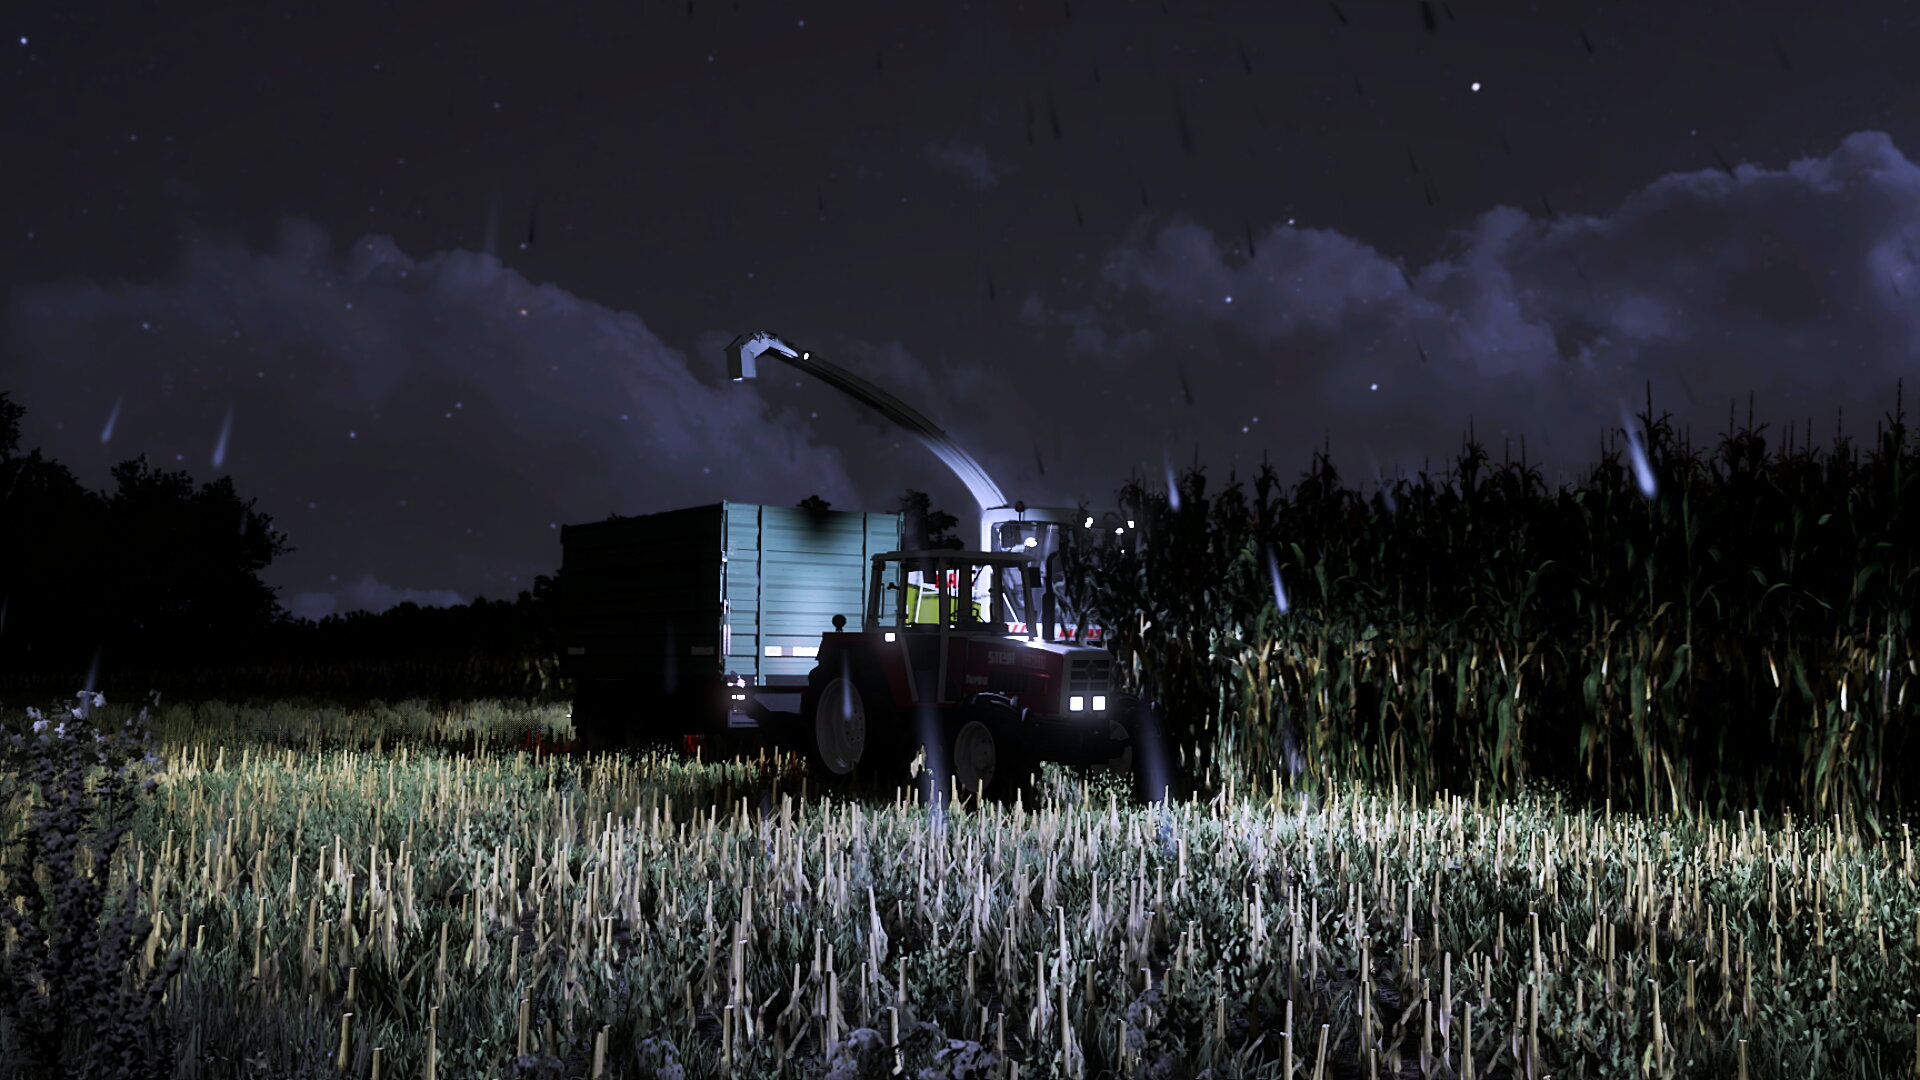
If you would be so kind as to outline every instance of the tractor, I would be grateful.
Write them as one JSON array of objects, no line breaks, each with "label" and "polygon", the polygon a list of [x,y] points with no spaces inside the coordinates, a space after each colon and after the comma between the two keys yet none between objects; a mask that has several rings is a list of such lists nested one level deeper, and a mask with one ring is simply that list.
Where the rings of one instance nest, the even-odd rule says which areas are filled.
[{"label": "tractor", "polygon": [[1144,714],[1137,699],[1116,690],[1112,658],[1106,649],[1062,642],[1037,632],[1035,594],[1042,586],[1036,558],[1025,551],[891,551],[874,555],[862,629],[850,633],[841,614],[823,636],[803,694],[794,734],[807,753],[810,774],[830,786],[850,786],[866,781],[888,788],[912,782],[929,797],[957,788],[958,792],[1005,798],[1030,785],[1039,762],[1132,769],[1140,793],[1151,797],[1132,749]]}]

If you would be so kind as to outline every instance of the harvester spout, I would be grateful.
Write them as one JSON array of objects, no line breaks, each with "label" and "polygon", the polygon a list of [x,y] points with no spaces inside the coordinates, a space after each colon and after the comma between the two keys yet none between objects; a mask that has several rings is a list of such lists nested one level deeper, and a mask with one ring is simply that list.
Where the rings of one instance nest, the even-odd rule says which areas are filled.
[{"label": "harvester spout", "polygon": [[835,387],[876,410],[910,432],[951,469],[975,499],[982,511],[1007,506],[1007,499],[978,462],[931,421],[900,400],[854,374],[807,351],[793,347],[772,333],[764,331],[738,337],[727,347],[730,377],[736,382],[757,377],[757,360],[768,354]]}]

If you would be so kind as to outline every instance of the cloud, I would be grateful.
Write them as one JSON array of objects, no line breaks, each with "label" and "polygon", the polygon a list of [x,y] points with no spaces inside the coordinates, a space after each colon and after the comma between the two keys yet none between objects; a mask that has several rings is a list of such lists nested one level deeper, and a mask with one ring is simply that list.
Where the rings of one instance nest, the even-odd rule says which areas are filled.
[{"label": "cloud", "polygon": [[[1920,372],[1920,171],[1881,133],[1853,134],[1829,154],[1776,168],[1676,174],[1657,179],[1605,214],[1545,221],[1508,207],[1490,209],[1458,234],[1450,254],[1420,269],[1330,230],[1275,225],[1258,238],[1251,260],[1232,241],[1188,221],[1143,222],[1105,257],[1072,303],[1028,298],[1025,321],[1079,358],[1087,387],[1115,381],[1133,390],[1100,403],[1107,438],[1157,442],[1176,452],[1198,443],[1203,460],[1223,465],[1238,457],[1243,478],[1267,447],[1290,482],[1330,434],[1336,464],[1357,480],[1368,455],[1413,474],[1430,455],[1437,470],[1450,460],[1469,421],[1498,461],[1504,433],[1555,481],[1557,467],[1571,479],[1597,460],[1601,430],[1618,426],[1622,403],[1639,412],[1650,379],[1657,410],[1692,426],[1695,446],[1716,442],[1734,400],[1744,423],[1748,391],[1776,443],[1784,422],[1818,421],[1817,439],[1829,441],[1837,408],[1854,439],[1871,438],[1874,421],[1891,411],[1895,378]],[[1196,403],[1187,407],[1178,380],[1185,379]],[[1152,448],[1126,457],[1156,462]]]},{"label": "cloud", "polygon": [[[1890,409],[1895,378],[1920,372],[1920,170],[1879,133],[1857,133],[1827,154],[1783,166],[1661,176],[1604,213],[1546,220],[1502,206],[1463,227],[1446,255],[1420,267],[1333,230],[1275,225],[1255,236],[1257,257],[1192,221],[1143,218],[1071,281],[1025,297],[1015,328],[909,341],[851,341],[796,326],[803,341],[921,410],[975,455],[1012,500],[1105,508],[1131,471],[1160,482],[1168,460],[1249,478],[1264,455],[1290,484],[1327,440],[1347,484],[1450,465],[1469,422],[1497,462],[1506,438],[1553,482],[1584,475],[1625,406],[1638,412],[1649,380],[1657,407],[1710,446],[1751,390],[1771,443],[1809,417],[1826,443],[1838,408],[1858,440]],[[1,381],[28,410],[23,437],[103,487],[110,464],[140,454],[206,480],[225,416],[232,409],[226,469],[299,548],[268,572],[306,612],[446,597],[510,597],[559,563],[557,525],[727,500],[788,504],[816,492],[839,506],[886,510],[907,485],[927,490],[973,534],[966,492],[913,440],[811,379],[727,383],[715,358],[726,334],[700,338],[698,363],[661,341],[638,315],[599,306],[467,251],[412,258],[377,236],[338,251],[317,227],[291,221],[269,251],[221,238],[191,237],[175,270],[155,282],[40,285],[13,290]],[[110,442],[99,441],[118,400]]]},{"label": "cloud", "polygon": [[[314,224],[289,220],[270,250],[253,250],[232,238],[190,235],[172,272],[149,282],[49,284],[15,288],[8,309],[11,337],[0,380],[26,409],[24,446],[41,446],[95,487],[107,486],[111,464],[139,455],[206,480],[225,473],[287,532],[295,549],[266,572],[308,611],[460,596],[511,597],[560,563],[557,525],[721,500],[791,502],[793,490],[816,491],[842,505],[859,501],[836,448],[813,446],[813,426],[789,409],[771,410],[757,386],[733,385],[662,342],[640,318],[528,280],[490,256],[454,251],[416,260],[382,237],[366,236],[342,251]],[[231,409],[224,469],[211,461]],[[339,589],[333,581],[365,572],[359,584]],[[109,441],[99,439],[119,401]]]},{"label": "cloud", "polygon": [[336,591],[304,592],[296,594],[287,608],[295,617],[317,621],[333,614],[354,611],[380,612],[403,603],[410,602],[423,607],[451,607],[467,603],[456,590],[399,588],[381,582],[368,572],[354,583]]},{"label": "cloud", "polygon": [[956,139],[941,143],[929,143],[924,150],[925,159],[938,170],[956,175],[969,187],[977,191],[982,191],[992,188],[1015,171],[1013,167],[993,160],[983,146],[961,142]]}]

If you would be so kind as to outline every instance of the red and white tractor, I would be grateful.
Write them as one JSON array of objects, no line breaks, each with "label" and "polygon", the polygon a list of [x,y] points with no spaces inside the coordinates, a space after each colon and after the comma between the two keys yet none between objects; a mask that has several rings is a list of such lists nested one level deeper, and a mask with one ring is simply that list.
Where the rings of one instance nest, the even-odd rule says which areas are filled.
[{"label": "red and white tractor", "polygon": [[[1103,648],[1065,643],[1040,634],[1037,601],[1040,579],[1034,556],[1025,552],[929,551],[875,554],[862,631],[848,632],[843,617],[835,616],[835,631],[823,634],[816,665],[802,694],[794,741],[806,749],[810,772],[830,785],[869,781],[888,787],[913,781],[928,795],[952,791],[1007,796],[1026,784],[1041,761],[1134,769],[1133,743],[1142,713],[1137,699],[1116,689],[1111,655]],[[904,573],[889,574],[889,564],[899,564]]]}]

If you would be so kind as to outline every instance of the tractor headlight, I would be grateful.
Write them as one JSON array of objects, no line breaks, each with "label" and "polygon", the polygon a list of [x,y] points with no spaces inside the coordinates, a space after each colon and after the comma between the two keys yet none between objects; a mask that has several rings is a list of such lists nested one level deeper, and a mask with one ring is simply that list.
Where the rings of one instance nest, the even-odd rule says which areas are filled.
[{"label": "tractor headlight", "polygon": [[1097,695],[1092,698],[1092,711],[1099,712],[1105,711],[1106,707],[1106,699],[1104,695]]},{"label": "tractor headlight", "polygon": [[1076,712],[1084,711],[1085,700],[1083,696],[1079,695],[1072,695],[1069,700],[1069,711]]}]

